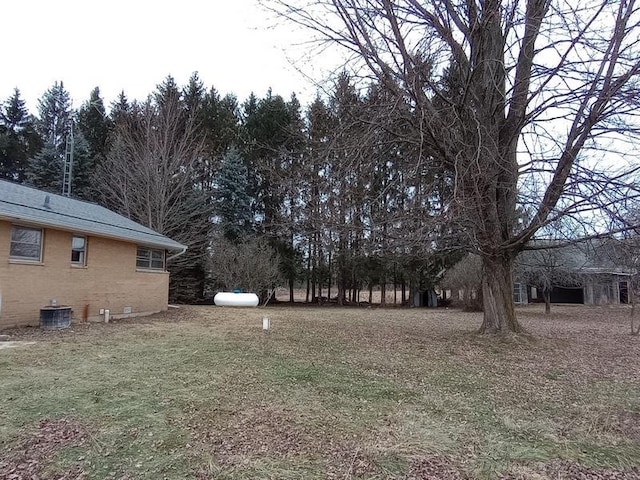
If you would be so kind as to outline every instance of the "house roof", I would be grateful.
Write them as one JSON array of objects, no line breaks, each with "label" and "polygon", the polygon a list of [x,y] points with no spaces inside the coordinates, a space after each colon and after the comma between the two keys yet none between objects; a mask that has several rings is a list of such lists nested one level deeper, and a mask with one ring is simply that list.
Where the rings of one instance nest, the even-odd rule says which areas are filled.
[{"label": "house roof", "polygon": [[0,180],[0,219],[22,222],[81,233],[127,241],[142,245],[172,250],[185,250],[185,246],[134,221],[96,204],[46,192],[33,188],[6,181]]},{"label": "house roof", "polygon": [[[531,241],[529,245],[533,250],[522,252],[522,260],[527,264],[527,256],[534,263],[543,264],[551,260],[555,267],[580,274],[609,274],[625,276],[634,275],[636,271],[631,267],[626,265],[614,243],[605,238],[580,241],[564,245],[557,241],[540,239]],[[553,252],[553,259],[535,257],[536,253]]]}]

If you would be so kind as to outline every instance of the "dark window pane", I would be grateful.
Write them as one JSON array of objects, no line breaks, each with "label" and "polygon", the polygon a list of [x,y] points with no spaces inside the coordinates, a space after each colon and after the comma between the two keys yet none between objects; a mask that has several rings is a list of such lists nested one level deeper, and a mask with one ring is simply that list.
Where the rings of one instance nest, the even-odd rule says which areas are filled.
[{"label": "dark window pane", "polygon": [[76,263],[84,265],[85,261],[85,247],[86,241],[85,237],[78,237],[74,236],[72,239],[72,246],[71,259],[72,263]]},{"label": "dark window pane", "polygon": [[12,243],[10,250],[10,256],[14,257],[18,257],[34,259],[39,259],[40,255],[40,249],[39,245],[33,245],[18,243]]},{"label": "dark window pane", "polygon": [[140,268],[148,268],[149,264],[149,261],[146,259],[138,257],[136,261],[136,266]]},{"label": "dark window pane", "polygon": [[153,260],[151,266],[152,269],[163,269],[164,265],[162,260]]},{"label": "dark window pane", "polygon": [[18,227],[14,227],[12,230],[11,240],[17,242],[30,243],[34,244],[39,243],[40,239],[40,230],[29,229]]},{"label": "dark window pane", "polygon": [[33,260],[40,260],[41,252],[41,242],[42,234],[41,230],[24,227],[12,226],[11,234],[10,253],[10,257]]},{"label": "dark window pane", "polygon": [[162,251],[156,250],[152,250],[152,255],[151,268],[154,269],[163,269],[164,267],[164,252]]},{"label": "dark window pane", "polygon": [[139,247],[137,248],[136,266],[139,268],[159,270],[164,270],[164,258],[165,252],[162,250],[157,250]]},{"label": "dark window pane", "polygon": [[149,268],[151,260],[151,254],[149,250],[142,248],[137,248],[136,266],[139,268]]}]

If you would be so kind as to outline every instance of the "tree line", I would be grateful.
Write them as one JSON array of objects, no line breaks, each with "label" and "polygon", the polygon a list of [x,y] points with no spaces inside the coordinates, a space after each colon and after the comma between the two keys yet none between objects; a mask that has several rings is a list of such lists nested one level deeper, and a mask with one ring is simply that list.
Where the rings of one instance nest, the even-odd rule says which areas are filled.
[{"label": "tree line", "polygon": [[64,150],[73,134],[73,163],[72,196],[103,205],[189,246],[187,253],[170,261],[172,301],[200,301],[220,288],[250,288],[265,291],[276,284],[288,286],[291,302],[294,288],[305,287],[307,301],[336,300],[339,304],[372,298],[373,288],[381,288],[384,304],[386,285],[396,285],[401,292],[393,301],[407,302],[410,289],[432,288],[446,265],[457,258],[446,249],[447,235],[431,230],[430,218],[442,214],[444,192],[451,187],[446,175],[416,161],[417,150],[393,136],[380,121],[396,122],[396,103],[375,83],[364,88],[345,72],[337,76],[330,94],[303,108],[294,94],[287,99],[270,91],[262,98],[252,95],[241,103],[233,94],[222,95],[214,88],[207,89],[195,72],[183,87],[168,75],[144,101],[130,101],[124,92],[107,108],[97,86],[77,111],[72,108],[70,97],[62,82],[57,82],[40,98],[36,115],[29,114],[18,89],[4,102],[0,119],[0,177],[57,193],[61,193]]}]

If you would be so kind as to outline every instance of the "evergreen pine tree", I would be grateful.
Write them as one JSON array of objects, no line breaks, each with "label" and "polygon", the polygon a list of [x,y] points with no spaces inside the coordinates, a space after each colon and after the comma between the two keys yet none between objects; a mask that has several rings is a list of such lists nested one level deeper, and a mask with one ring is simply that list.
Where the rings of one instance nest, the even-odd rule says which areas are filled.
[{"label": "evergreen pine tree", "polygon": [[222,158],[231,146],[237,143],[240,121],[237,98],[232,95],[221,96],[215,88],[211,88],[204,96],[198,117],[199,128],[205,140],[205,155],[201,160],[198,166],[199,183],[203,190],[212,190]]},{"label": "evergreen pine tree", "polygon": [[279,216],[284,196],[281,187],[281,180],[283,176],[281,158],[286,151],[289,138],[291,121],[290,112],[286,103],[280,95],[274,95],[270,89],[265,98],[260,100],[256,106],[253,94],[245,104],[245,117],[242,136],[242,152],[247,161],[249,176],[250,194],[255,202],[253,206],[255,214],[262,217],[262,230],[269,235],[275,234],[272,229],[280,220]]},{"label": "evergreen pine tree", "polygon": [[286,144],[287,146],[287,150],[298,156],[303,152],[305,145],[305,125],[302,116],[300,103],[295,94],[292,94],[290,99],[286,106],[289,117],[288,136]]},{"label": "evergreen pine tree", "polygon": [[243,104],[242,108],[244,116],[244,120],[245,120],[254,114],[257,110],[259,101],[253,92],[252,92],[247,100]]},{"label": "evergreen pine tree", "polygon": [[93,184],[94,170],[96,162],[96,157],[92,156],[89,142],[85,138],[81,130],[79,129],[74,133],[73,146],[72,190],[72,197],[88,200],[94,200]]},{"label": "evergreen pine tree", "polygon": [[62,82],[55,82],[53,86],[48,90],[45,93],[38,102],[38,112],[39,116],[36,122],[36,129],[44,141],[54,145],[62,154],[64,151],[64,144],[73,124],[71,100],[68,92],[66,91]]},{"label": "evergreen pine tree", "polygon": [[307,240],[307,300],[313,300],[318,296],[322,296],[322,284],[323,274],[328,271],[323,253],[326,242],[326,206],[322,201],[330,193],[329,177],[321,172],[327,172],[326,163],[330,156],[332,137],[334,130],[334,121],[328,107],[321,97],[317,96],[313,103],[309,106],[306,113],[307,133],[307,146],[301,187],[304,219],[306,230],[309,234]]},{"label": "evergreen pine tree", "polygon": [[110,118],[111,122],[114,127],[122,124],[127,117],[132,111],[132,106],[129,101],[124,91],[122,91],[118,96],[118,97],[115,101],[111,103]]},{"label": "evergreen pine tree", "polygon": [[183,99],[187,113],[192,116],[196,117],[201,109],[205,95],[205,87],[199,77],[198,72],[193,72],[186,87],[183,89]]},{"label": "evergreen pine tree", "polygon": [[0,120],[3,126],[12,131],[17,132],[25,128],[26,123],[31,119],[26,108],[24,100],[21,99],[19,89],[15,88],[14,93],[5,103],[4,107],[0,112]]},{"label": "evergreen pine tree", "polygon": [[111,122],[106,113],[104,102],[100,95],[99,87],[95,87],[91,92],[89,100],[85,102],[79,110],[77,116],[77,130],[81,131],[88,144],[89,152],[90,156],[94,158],[104,158],[108,148],[108,139],[111,128]]},{"label": "evergreen pine tree", "polygon": [[173,110],[177,104],[184,108],[182,92],[172,76],[168,75],[163,82],[158,85],[157,86],[153,96],[155,103],[160,110],[167,109]]},{"label": "evergreen pine tree", "polygon": [[8,99],[0,110],[0,178],[21,182],[25,180],[25,174],[29,158],[35,154],[41,147],[41,141],[34,128],[34,122],[32,117],[28,112],[25,106],[25,102],[21,99],[19,90],[16,88],[13,95]]},{"label": "evergreen pine tree", "polygon": [[240,241],[252,233],[252,227],[251,200],[247,191],[248,187],[247,169],[243,159],[236,148],[232,146],[224,157],[222,163],[217,180],[217,187],[214,193],[215,211],[219,218],[221,230],[225,238],[231,241]]},{"label": "evergreen pine tree", "polygon": [[26,178],[27,182],[37,188],[59,194],[62,188],[63,174],[63,157],[59,152],[59,148],[49,140],[34,157],[30,159],[26,174]]},{"label": "evergreen pine tree", "polygon": [[38,103],[39,116],[36,120],[36,129],[45,143],[39,153],[30,159],[27,169],[27,178],[28,182],[39,188],[60,194],[62,188],[64,155],[67,138],[73,127],[73,114],[69,92],[65,90],[62,82],[56,82],[42,97]]}]

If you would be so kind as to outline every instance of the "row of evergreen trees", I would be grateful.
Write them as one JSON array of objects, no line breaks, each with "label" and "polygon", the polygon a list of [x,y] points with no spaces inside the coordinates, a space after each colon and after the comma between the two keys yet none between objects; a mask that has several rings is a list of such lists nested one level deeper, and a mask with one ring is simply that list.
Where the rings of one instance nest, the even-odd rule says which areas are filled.
[{"label": "row of evergreen trees", "polygon": [[328,98],[318,97],[304,110],[294,95],[287,100],[269,91],[262,99],[252,94],[241,104],[233,94],[222,95],[214,88],[207,90],[195,72],[183,88],[169,75],[144,102],[129,101],[123,92],[107,111],[97,87],[80,109],[74,110],[63,83],[56,83],[40,98],[36,117],[29,114],[18,90],[5,102],[0,115],[0,177],[60,193],[65,142],[72,130],[74,139],[73,196],[102,204],[190,246],[187,254],[172,260],[172,298],[177,301],[192,301],[202,298],[218,286],[209,261],[220,242],[241,243],[251,238],[267,237],[291,293],[295,285],[306,284],[308,300],[324,296],[337,297],[339,302],[356,299],[359,291],[393,283],[425,289],[435,280],[450,256],[433,255],[447,232],[434,231],[429,217],[443,214],[440,199],[449,184],[446,178],[434,182],[432,167],[428,179],[421,151],[411,149],[411,141],[398,142],[398,119],[408,117],[396,113],[406,107],[388,101],[383,88],[373,86],[360,93],[346,73],[339,76]]}]

